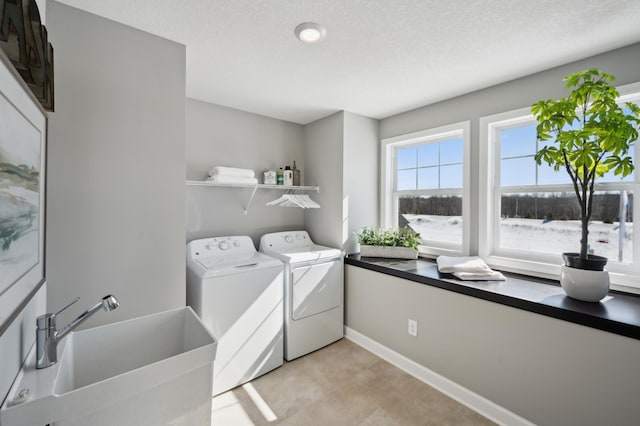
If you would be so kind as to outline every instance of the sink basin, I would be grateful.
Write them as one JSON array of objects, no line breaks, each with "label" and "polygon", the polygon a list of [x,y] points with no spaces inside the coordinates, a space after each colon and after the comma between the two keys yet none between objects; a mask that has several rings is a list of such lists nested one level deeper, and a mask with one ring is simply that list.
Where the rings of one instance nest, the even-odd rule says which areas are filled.
[{"label": "sink basin", "polygon": [[[218,343],[189,306],[173,310],[72,333],[58,345],[58,363],[45,369],[35,369],[35,344],[0,410],[0,426],[60,424],[154,424],[166,420],[157,418],[165,410],[175,419],[176,409],[160,409],[174,405],[185,407],[184,400],[192,401],[201,400],[201,410],[206,411],[206,403],[210,404],[213,363]],[[148,423],[132,418],[132,412]],[[181,379],[187,383],[176,386]],[[153,400],[154,391],[159,399]]]}]

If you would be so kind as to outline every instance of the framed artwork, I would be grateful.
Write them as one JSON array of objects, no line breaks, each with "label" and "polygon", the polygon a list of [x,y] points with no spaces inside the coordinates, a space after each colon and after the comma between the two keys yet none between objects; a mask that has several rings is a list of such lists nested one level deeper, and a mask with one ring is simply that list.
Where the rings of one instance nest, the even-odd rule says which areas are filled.
[{"label": "framed artwork", "polygon": [[7,57],[0,50],[0,335],[44,281],[45,277],[44,261],[46,164],[46,115],[42,107],[22,80]]}]

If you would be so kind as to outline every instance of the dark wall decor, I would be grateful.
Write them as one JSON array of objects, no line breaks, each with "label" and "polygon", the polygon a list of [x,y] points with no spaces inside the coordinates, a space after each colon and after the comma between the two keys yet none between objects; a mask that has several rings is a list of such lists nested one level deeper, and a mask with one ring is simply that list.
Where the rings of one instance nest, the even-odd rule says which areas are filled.
[{"label": "dark wall decor", "polygon": [[41,23],[38,7],[35,0],[0,0],[0,47],[11,61],[15,68],[45,109],[49,111],[54,111],[54,82],[53,49],[49,42],[46,29]]}]

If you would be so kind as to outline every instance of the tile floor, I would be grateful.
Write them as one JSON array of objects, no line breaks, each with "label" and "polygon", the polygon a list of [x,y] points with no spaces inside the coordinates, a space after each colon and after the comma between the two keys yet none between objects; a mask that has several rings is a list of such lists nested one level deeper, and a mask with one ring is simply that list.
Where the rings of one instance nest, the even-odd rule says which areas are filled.
[{"label": "tile floor", "polygon": [[342,339],[334,344],[285,364],[281,367],[249,383],[213,398],[212,426],[287,425],[295,426],[408,425],[492,425],[492,422],[473,411],[416,379],[347,339]]}]

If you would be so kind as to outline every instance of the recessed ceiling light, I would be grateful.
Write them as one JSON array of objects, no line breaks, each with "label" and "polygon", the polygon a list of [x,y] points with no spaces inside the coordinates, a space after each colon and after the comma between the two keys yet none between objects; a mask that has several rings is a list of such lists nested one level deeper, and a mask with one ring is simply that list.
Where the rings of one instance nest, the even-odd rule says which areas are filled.
[{"label": "recessed ceiling light", "polygon": [[326,29],[321,25],[316,23],[310,22],[306,22],[308,23],[303,23],[297,26],[294,31],[297,38],[306,43],[316,43],[321,41],[325,38],[326,34]]}]

